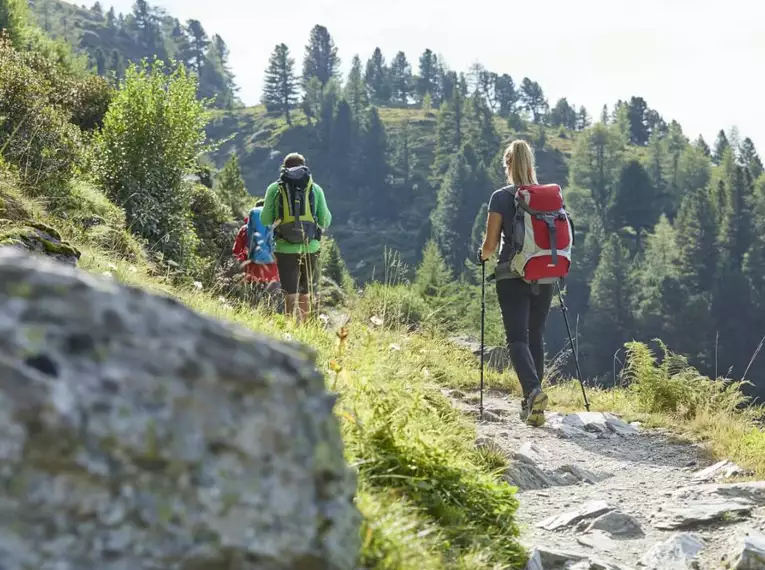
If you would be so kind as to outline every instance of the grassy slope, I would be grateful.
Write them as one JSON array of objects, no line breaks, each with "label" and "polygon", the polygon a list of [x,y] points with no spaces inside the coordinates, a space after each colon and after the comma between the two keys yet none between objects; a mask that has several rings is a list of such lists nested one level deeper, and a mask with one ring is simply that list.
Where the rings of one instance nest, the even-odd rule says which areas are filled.
[{"label": "grassy slope", "polygon": [[[312,136],[304,114],[298,110],[293,113],[293,126],[289,127],[283,117],[266,111],[264,105],[216,112],[207,133],[213,140],[227,140],[212,157],[217,167],[221,168],[230,152],[237,152],[248,191],[254,195],[262,195],[267,185],[275,179],[281,159],[287,152],[300,151],[310,158],[318,143]],[[381,262],[385,248],[399,252],[402,261],[411,267],[419,262],[422,247],[428,236],[428,216],[435,203],[435,195],[421,194],[420,198],[406,212],[414,211],[413,215],[402,214],[395,224],[387,223],[363,230],[366,238],[360,240],[355,229],[340,224],[334,225],[330,232],[336,237],[349,268],[355,277],[365,280],[375,275],[379,277],[385,268]],[[435,150],[436,113],[420,109],[382,108],[378,111],[390,136],[405,122],[409,124],[414,167],[427,179]],[[568,177],[567,163],[574,142],[569,138],[560,138],[557,129],[548,129],[546,148],[537,152],[538,169],[542,180],[556,180],[564,184]],[[530,139],[534,135],[527,131],[513,133],[499,116],[496,120],[498,130],[505,139],[513,135]],[[313,165],[320,179],[322,165]],[[328,188],[330,205],[332,189]]]}]

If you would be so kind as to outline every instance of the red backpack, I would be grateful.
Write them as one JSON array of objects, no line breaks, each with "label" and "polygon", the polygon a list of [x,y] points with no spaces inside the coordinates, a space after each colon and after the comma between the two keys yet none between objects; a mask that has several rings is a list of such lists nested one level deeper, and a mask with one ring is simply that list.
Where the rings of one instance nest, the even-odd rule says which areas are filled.
[{"label": "red backpack", "polygon": [[560,186],[556,184],[517,186],[514,195],[516,210],[515,218],[513,222],[513,255],[510,262],[510,269],[530,284],[544,284],[553,283],[567,276],[570,269],[574,230],[572,220],[566,211]]}]

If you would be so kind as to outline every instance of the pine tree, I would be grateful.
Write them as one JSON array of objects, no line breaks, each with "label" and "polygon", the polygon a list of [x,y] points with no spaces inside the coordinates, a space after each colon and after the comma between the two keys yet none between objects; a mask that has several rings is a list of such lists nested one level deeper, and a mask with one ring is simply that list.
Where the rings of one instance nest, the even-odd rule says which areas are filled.
[{"label": "pine tree", "polygon": [[436,177],[445,174],[453,158],[463,145],[464,128],[465,102],[459,90],[454,89],[451,98],[442,104],[437,120],[435,157],[433,165],[433,172]]},{"label": "pine tree", "polygon": [[700,136],[694,142],[694,146],[701,150],[705,156],[710,157],[711,155],[711,151],[708,145],[702,135],[698,135]]},{"label": "pine tree", "polygon": [[656,189],[648,174],[638,160],[630,160],[621,171],[619,183],[610,208],[608,217],[615,227],[629,226],[635,230],[638,250],[640,249],[642,232],[652,229],[658,220],[661,213],[661,203],[656,193]]},{"label": "pine tree", "polygon": [[350,277],[347,267],[342,257],[339,246],[335,239],[326,239],[322,245],[321,254],[321,273],[325,276],[341,287],[345,287]]},{"label": "pine tree", "polygon": [[593,206],[603,227],[610,231],[608,216],[608,208],[617,190],[624,159],[624,144],[622,138],[616,131],[616,126],[607,126],[599,122],[577,138],[569,167],[570,185],[589,190],[593,201]]},{"label": "pine tree", "polygon": [[202,69],[205,63],[205,52],[210,43],[208,36],[202,25],[198,20],[190,19],[187,23],[187,31],[190,38],[190,55],[189,60],[197,74],[201,74]]},{"label": "pine tree", "polygon": [[363,173],[360,184],[362,188],[361,197],[363,205],[362,210],[371,213],[373,218],[386,219],[395,213],[396,204],[391,200],[388,182],[389,166],[387,161],[388,149],[387,134],[376,107],[370,107],[367,114],[362,133],[361,148],[361,164],[363,164]]},{"label": "pine tree", "polygon": [[229,207],[233,215],[238,219],[242,218],[249,198],[236,154],[232,154],[216,178],[214,188],[216,192],[224,203]]},{"label": "pine tree", "polygon": [[710,290],[713,285],[718,261],[717,235],[718,231],[716,209],[712,202],[709,192],[704,188],[698,188],[695,192],[686,196],[681,203],[676,222],[676,247],[680,255],[677,262],[679,275],[684,288],[691,294],[698,294]]},{"label": "pine tree", "polygon": [[106,56],[102,48],[98,47],[95,51],[93,57],[96,71],[99,76],[105,76],[107,71],[107,67]]},{"label": "pine tree", "polygon": [[649,109],[645,101],[642,97],[633,97],[627,105],[630,137],[632,144],[640,146],[647,144],[650,132],[647,124],[646,117]]},{"label": "pine tree", "polygon": [[521,87],[521,98],[527,111],[531,113],[533,118],[533,123],[541,123],[548,111],[548,104],[544,96],[544,92],[538,82],[532,81],[527,77],[523,79]]},{"label": "pine tree", "polygon": [[459,233],[456,229],[465,217],[465,213],[461,206],[464,193],[470,191],[469,186],[472,174],[464,154],[460,152],[453,156],[445,177],[438,191],[436,206],[431,215],[431,222],[434,240],[449,267],[454,268],[460,267],[463,256],[464,241],[460,239]]},{"label": "pine tree", "polygon": [[97,0],[91,8],[91,12],[96,18],[96,19],[100,21],[103,20],[103,10],[101,4]]},{"label": "pine tree", "polygon": [[371,58],[367,61],[365,73],[365,82],[370,99],[374,105],[383,105],[390,102],[392,91],[390,83],[390,73],[380,48],[376,48]]},{"label": "pine tree", "polygon": [[609,118],[609,113],[608,106],[604,104],[604,105],[601,112],[600,123],[604,125],[608,125],[610,121]]},{"label": "pine tree", "polygon": [[416,82],[416,94],[418,100],[421,104],[429,93],[432,104],[440,105],[439,70],[438,61],[437,57],[430,49],[426,49],[420,57],[419,62],[419,73]]},{"label": "pine tree", "polygon": [[744,140],[741,146],[741,158],[742,164],[746,166],[749,170],[753,179],[758,179],[764,172],[763,164],[757,152],[754,144],[751,138],[747,137]]},{"label": "pine tree", "polygon": [[582,131],[588,128],[591,124],[591,120],[585,107],[583,105],[577,114],[576,131]]},{"label": "pine tree", "polygon": [[585,321],[585,342],[591,348],[587,351],[596,365],[594,370],[610,370],[614,353],[630,339],[633,328],[632,302],[634,297],[633,282],[630,278],[631,263],[627,253],[616,235],[612,234],[606,243],[601,254],[599,263],[593,277],[590,296],[590,308]]},{"label": "pine tree", "polygon": [[730,148],[730,144],[724,130],[721,129],[718,134],[714,144],[714,150],[712,155],[712,159],[715,164],[719,164],[722,162],[725,151]]},{"label": "pine tree", "polygon": [[109,66],[109,70],[113,75],[116,80],[120,80],[124,74],[124,68],[121,56],[119,52],[115,48],[111,54]]},{"label": "pine tree", "polygon": [[468,100],[467,111],[468,118],[467,139],[469,143],[473,146],[484,165],[488,165],[492,163],[492,158],[497,154],[501,141],[494,122],[494,115],[487,105],[483,97],[474,95]]},{"label": "pine tree", "polygon": [[392,91],[392,96],[394,101],[404,106],[408,105],[413,92],[413,81],[412,70],[403,51],[399,51],[396,55],[390,67],[390,79]]},{"label": "pine tree", "polygon": [[349,104],[355,116],[360,116],[361,112],[369,106],[369,96],[364,81],[361,61],[358,55],[353,55],[352,64],[345,87],[345,97]]},{"label": "pine tree", "polygon": [[106,21],[108,28],[112,29],[115,28],[116,22],[116,16],[115,12],[114,7],[110,7],[109,11],[107,13],[106,17]]},{"label": "pine tree", "polygon": [[[745,169],[735,164],[733,176],[725,180],[725,192],[724,208],[722,213],[719,236],[722,259],[725,263],[726,272],[733,268],[739,271],[742,266],[744,256],[751,243],[751,233],[749,204],[751,200],[752,189],[746,176]],[[723,275],[723,279],[727,278]]]},{"label": "pine tree", "polygon": [[426,298],[439,298],[444,297],[451,287],[452,279],[452,274],[443,257],[435,241],[430,240],[426,243],[423,253],[423,257],[416,271],[415,278],[415,286],[419,294]]},{"label": "pine tree", "polygon": [[278,110],[283,113],[287,122],[291,124],[290,110],[297,104],[297,79],[294,73],[294,59],[290,56],[288,47],[283,43],[276,46],[269,60],[269,65],[266,71],[262,101],[269,110]]},{"label": "pine tree", "polygon": [[647,235],[645,250],[642,262],[635,272],[635,317],[640,331],[645,338],[665,338],[664,333],[668,330],[669,321],[674,318],[672,306],[668,304],[674,296],[678,284],[670,281],[677,281],[677,262],[681,253],[676,246],[677,239],[675,231],[666,216],[662,215],[651,234]]},{"label": "pine tree", "polygon": [[326,27],[319,25],[315,25],[311,31],[308,44],[305,49],[305,54],[303,62],[303,85],[306,85],[312,77],[318,78],[322,86],[326,85],[331,79],[336,78],[339,72],[340,62],[337,52],[338,51],[331,36]]},{"label": "pine tree", "polygon": [[[758,232],[753,235],[753,239],[744,261],[743,273],[748,282],[754,312],[753,319],[753,326],[759,331],[765,327],[765,233]],[[761,177],[757,182],[753,200],[752,214],[754,219],[759,220],[765,219],[765,177]]]},{"label": "pine tree", "polygon": [[497,102],[498,114],[502,117],[507,118],[516,112],[516,107],[520,97],[513,80],[511,76],[507,74],[502,74],[497,79],[495,90],[495,95]]},{"label": "pine tree", "polygon": [[566,98],[560,98],[550,113],[550,125],[556,127],[562,126],[572,130],[576,129],[578,116],[574,108],[568,102]]}]

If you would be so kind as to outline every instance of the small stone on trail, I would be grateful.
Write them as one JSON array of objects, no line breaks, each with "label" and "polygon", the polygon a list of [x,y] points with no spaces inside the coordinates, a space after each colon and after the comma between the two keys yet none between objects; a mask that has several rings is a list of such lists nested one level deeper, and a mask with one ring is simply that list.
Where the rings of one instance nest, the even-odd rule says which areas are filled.
[{"label": "small stone on trail", "polygon": [[753,533],[746,536],[738,543],[734,552],[731,557],[733,561],[732,570],[762,570],[765,566],[765,535],[758,533]]},{"label": "small stone on trail", "polygon": [[704,541],[696,534],[684,533],[674,535],[665,542],[659,543],[650,548],[640,560],[640,564],[648,570],[687,570],[690,566],[691,561],[695,559],[705,545]]},{"label": "small stone on trail", "polygon": [[540,522],[536,526],[546,530],[553,531],[567,528],[572,526],[582,520],[595,518],[614,509],[605,502],[596,500],[584,504],[578,510],[553,516]]},{"label": "small stone on trail", "polygon": [[634,517],[618,511],[613,511],[602,515],[592,522],[587,529],[588,532],[599,530],[605,531],[613,536],[628,538],[640,538],[644,536],[640,523]]},{"label": "small stone on trail", "polygon": [[496,423],[502,421],[501,417],[492,411],[484,410],[483,415],[482,417],[483,421]]},{"label": "small stone on trail", "polygon": [[673,530],[691,527],[710,522],[721,520],[730,515],[748,515],[753,508],[754,504],[733,501],[723,502],[701,503],[684,506],[668,507],[657,513],[652,524],[654,528],[661,530]]},{"label": "small stone on trail", "polygon": [[736,464],[728,460],[723,460],[700,471],[694,474],[694,480],[701,482],[713,481],[718,478],[728,479],[737,476],[741,476],[746,474],[745,470]]}]

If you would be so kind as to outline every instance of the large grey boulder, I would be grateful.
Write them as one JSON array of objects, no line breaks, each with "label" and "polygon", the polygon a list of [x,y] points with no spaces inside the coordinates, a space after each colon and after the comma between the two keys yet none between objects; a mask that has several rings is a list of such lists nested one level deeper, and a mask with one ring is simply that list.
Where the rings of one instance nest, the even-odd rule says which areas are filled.
[{"label": "large grey boulder", "polygon": [[308,349],[289,345],[200,316],[176,301],[114,284],[36,256],[0,250],[0,558],[6,570],[137,570],[141,569],[220,570],[354,569],[358,552],[360,515],[354,505],[355,477],[345,464],[339,426],[332,412],[334,403]]}]

